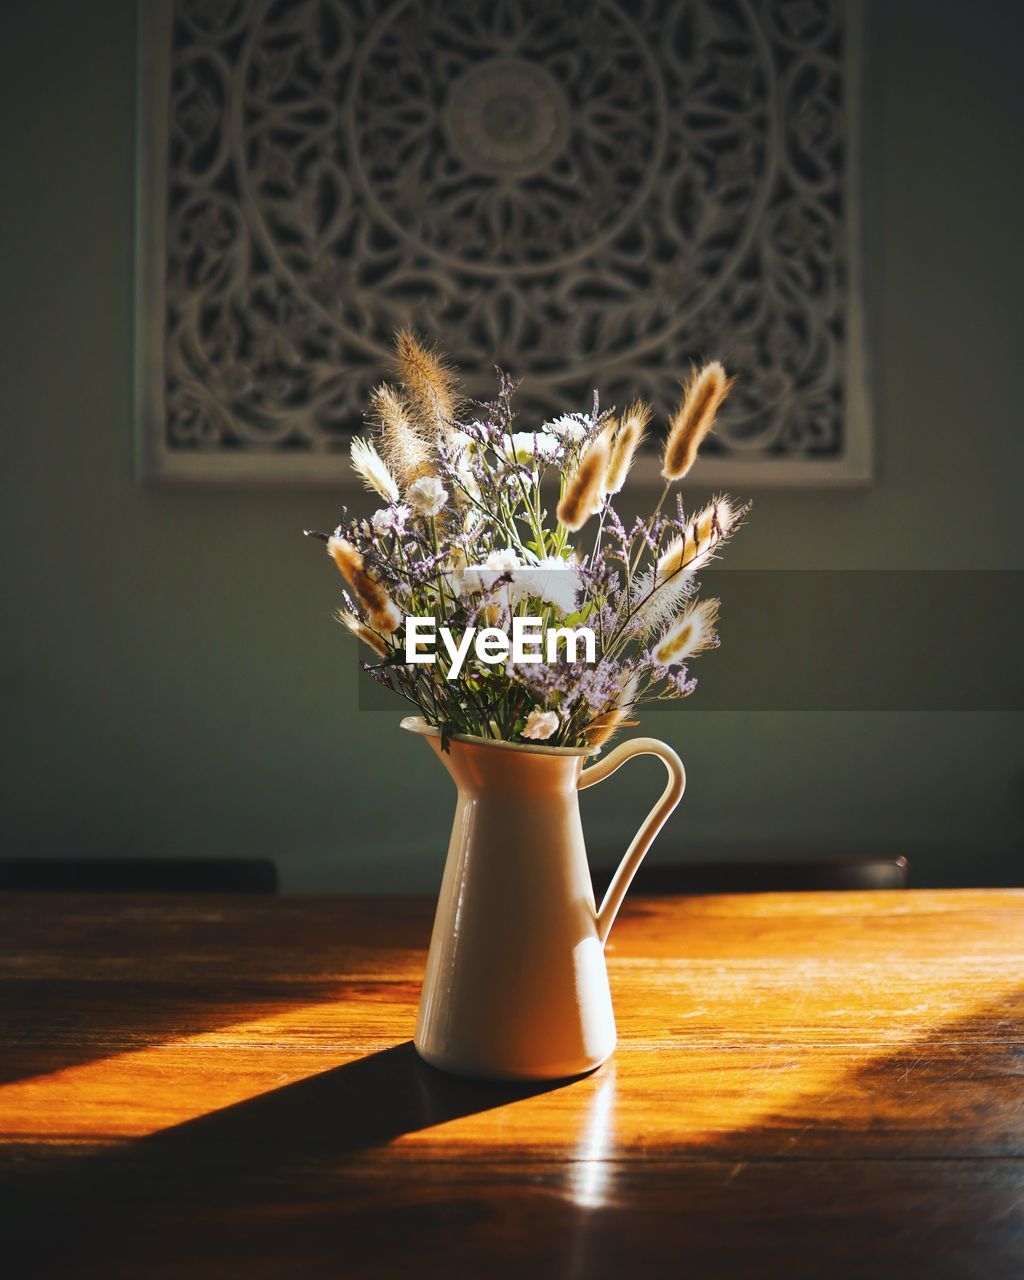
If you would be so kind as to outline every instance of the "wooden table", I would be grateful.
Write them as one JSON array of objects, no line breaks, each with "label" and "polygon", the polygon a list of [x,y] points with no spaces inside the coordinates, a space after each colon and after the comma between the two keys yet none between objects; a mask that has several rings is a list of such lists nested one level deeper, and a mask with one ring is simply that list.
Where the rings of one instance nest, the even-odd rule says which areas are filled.
[{"label": "wooden table", "polygon": [[95,1276],[612,1277],[844,1276],[1010,1277],[1024,1274],[1024,964],[1024,891],[970,891],[632,899],[613,932],[608,955],[621,1043],[614,1059],[589,1078],[554,1086],[515,1088],[450,1080],[419,1063],[410,1044],[432,908],[420,899],[0,897],[0,1179],[5,1276]]}]

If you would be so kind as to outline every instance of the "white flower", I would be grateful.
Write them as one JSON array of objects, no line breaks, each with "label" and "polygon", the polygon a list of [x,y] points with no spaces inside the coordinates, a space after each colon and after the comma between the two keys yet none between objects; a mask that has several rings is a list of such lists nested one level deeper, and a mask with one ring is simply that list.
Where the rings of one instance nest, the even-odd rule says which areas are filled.
[{"label": "white flower", "polygon": [[542,711],[539,707],[535,707],[528,716],[522,735],[525,738],[539,741],[548,739],[557,731],[559,724],[558,715],[553,711]]},{"label": "white flower", "polygon": [[485,569],[482,565],[469,565],[463,571],[458,581],[457,586],[460,599],[468,595],[477,594],[490,589],[498,575]]},{"label": "white flower", "polygon": [[453,449],[460,453],[464,452],[478,443],[477,438],[460,429],[455,429],[450,432],[448,436],[449,443]]},{"label": "white flower", "polygon": [[520,567],[521,561],[514,549],[509,548],[493,551],[485,558],[482,567],[502,573],[511,571]]},{"label": "white flower", "polygon": [[583,586],[577,566],[560,557],[554,556],[544,558],[522,574],[517,574],[516,586],[526,588],[525,594],[531,595],[556,607],[566,616],[576,611],[578,595]]},{"label": "white flower", "polygon": [[562,440],[577,443],[583,440],[590,432],[593,425],[591,417],[587,414],[573,413],[562,415],[558,418],[547,422],[543,424],[542,430],[553,434]]},{"label": "white flower", "polygon": [[405,531],[406,522],[412,514],[410,506],[398,504],[390,507],[377,509],[371,517],[371,526],[373,531],[377,533],[393,532],[401,536]]},{"label": "white flower", "polygon": [[467,461],[463,458],[455,473],[455,479],[459,487],[456,493],[456,502],[470,505],[481,502],[481,493],[478,481]]},{"label": "white flower", "polygon": [[444,507],[448,494],[439,480],[433,476],[425,476],[413,482],[407,489],[405,496],[415,512],[424,517],[435,517]]},{"label": "white flower", "polygon": [[564,616],[576,612],[578,595],[582,588],[582,581],[576,564],[557,556],[547,557],[536,563],[524,565],[513,548],[492,551],[482,563],[469,566],[464,572],[460,586],[460,594],[465,595],[491,591],[503,575],[512,574],[512,581],[500,589],[501,602],[511,608],[530,598],[555,606]]},{"label": "white flower", "polygon": [[[521,567],[520,557],[511,547],[490,552],[482,563],[467,566],[459,583],[460,596],[490,591],[502,575],[514,572]],[[507,587],[509,595],[509,603],[514,604],[518,598],[515,594],[515,585]]]},{"label": "white flower", "polygon": [[535,458],[550,459],[556,455],[561,447],[558,438],[548,432],[542,430],[534,432],[518,432],[505,437],[507,456],[513,461],[520,463],[528,463]]}]

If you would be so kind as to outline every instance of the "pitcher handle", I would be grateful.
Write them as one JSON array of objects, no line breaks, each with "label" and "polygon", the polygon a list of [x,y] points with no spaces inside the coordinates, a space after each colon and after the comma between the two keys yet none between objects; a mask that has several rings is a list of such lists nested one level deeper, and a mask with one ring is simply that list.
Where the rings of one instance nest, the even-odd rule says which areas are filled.
[{"label": "pitcher handle", "polygon": [[667,786],[635,835],[612,879],[597,914],[597,930],[600,941],[604,945],[635,873],[655,838],[683,795],[686,779],[683,764],[676,752],[666,744],[656,739],[640,737],[622,743],[596,764],[582,771],[578,781],[578,789],[584,789],[602,781],[611,775],[626,761],[637,756],[649,754],[658,757],[665,766],[669,779]]}]

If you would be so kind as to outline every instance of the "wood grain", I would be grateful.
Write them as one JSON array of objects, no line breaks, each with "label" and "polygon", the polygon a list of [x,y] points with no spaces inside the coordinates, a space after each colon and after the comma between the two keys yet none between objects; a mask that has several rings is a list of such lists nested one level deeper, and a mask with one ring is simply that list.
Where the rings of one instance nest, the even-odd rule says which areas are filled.
[{"label": "wood grain", "polygon": [[127,1275],[625,1275],[642,1255],[658,1275],[822,1275],[822,1249],[836,1275],[1007,1276],[1024,1269],[1024,893],[1010,890],[639,899],[627,904],[607,951],[621,1044],[614,1058],[591,1077],[553,1086],[514,1088],[452,1080],[422,1065],[409,1046],[430,923],[430,904],[419,900],[157,898],[8,896],[0,901],[0,1211],[8,1258],[23,1250],[38,1274]]}]

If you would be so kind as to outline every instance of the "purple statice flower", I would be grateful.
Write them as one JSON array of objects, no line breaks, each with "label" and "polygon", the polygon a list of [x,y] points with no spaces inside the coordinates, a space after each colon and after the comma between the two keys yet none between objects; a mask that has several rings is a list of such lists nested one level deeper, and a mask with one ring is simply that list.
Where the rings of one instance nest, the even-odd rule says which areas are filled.
[{"label": "purple statice flower", "polygon": [[613,505],[609,502],[605,508],[604,525],[605,534],[615,545],[615,551],[610,553],[617,559],[623,560],[627,557],[623,553],[628,550],[630,539],[621,519]]},{"label": "purple statice flower", "polygon": [[410,560],[406,566],[406,572],[411,583],[415,586],[427,584],[435,580],[447,562],[447,553],[425,555],[416,560]]},{"label": "purple statice flower", "polygon": [[696,677],[688,677],[687,668],[684,666],[675,670],[670,671],[665,678],[667,683],[671,686],[679,697],[689,696],[697,687],[698,681]]},{"label": "purple statice flower", "polygon": [[613,704],[629,673],[629,665],[603,658],[594,667],[582,662],[569,663],[507,664],[506,672],[530,692],[535,701],[547,706],[557,706],[562,716],[569,716],[581,702],[595,712],[600,712]]},{"label": "purple statice flower", "polygon": [[596,623],[596,629],[602,634],[608,634],[612,632],[618,623],[618,612],[612,604],[604,603],[595,612],[590,615],[588,620],[592,626]]},{"label": "purple statice flower", "polygon": [[649,532],[647,528],[647,522],[638,517],[635,521],[633,526],[629,532],[629,539],[631,546],[639,540],[645,543],[652,553],[656,550],[658,543],[657,537],[653,529],[657,527],[657,522]]},{"label": "purple statice flower", "polygon": [[593,666],[584,666],[577,685],[579,696],[596,712],[602,711],[614,702],[622,686],[625,667],[614,660],[603,658]]},{"label": "purple statice flower", "polygon": [[621,581],[619,572],[610,562],[611,558],[603,549],[587,561],[577,567],[577,572],[589,596],[594,599],[603,597],[614,598],[619,591]]}]

